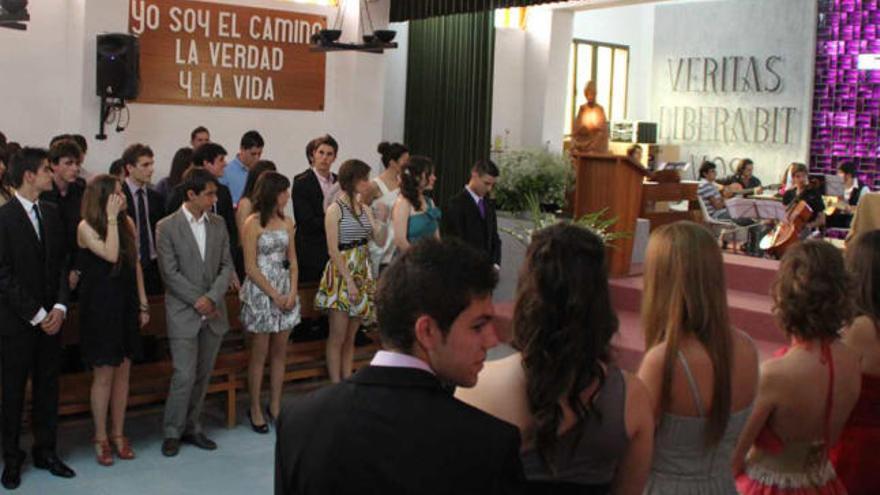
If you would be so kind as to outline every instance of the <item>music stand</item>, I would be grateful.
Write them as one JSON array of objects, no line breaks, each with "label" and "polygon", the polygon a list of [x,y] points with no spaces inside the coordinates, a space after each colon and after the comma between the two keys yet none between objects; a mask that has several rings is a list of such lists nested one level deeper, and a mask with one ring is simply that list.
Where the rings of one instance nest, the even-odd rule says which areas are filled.
[{"label": "music stand", "polygon": [[743,198],[736,197],[726,201],[727,208],[732,218],[748,218],[758,220],[784,220],[786,211],[785,207],[781,202],[774,199],[765,199]]}]

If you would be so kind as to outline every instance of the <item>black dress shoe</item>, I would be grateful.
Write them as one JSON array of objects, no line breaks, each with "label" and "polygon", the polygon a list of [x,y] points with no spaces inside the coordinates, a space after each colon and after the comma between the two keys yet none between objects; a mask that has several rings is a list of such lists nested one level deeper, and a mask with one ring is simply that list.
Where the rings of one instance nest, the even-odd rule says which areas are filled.
[{"label": "black dress shoe", "polygon": [[47,470],[53,475],[58,477],[69,478],[75,477],[75,472],[65,464],[55,455],[52,455],[34,459],[34,466],[39,469]]},{"label": "black dress shoe", "polygon": [[20,485],[21,479],[21,462],[6,462],[2,474],[2,486],[8,490],[14,490]]},{"label": "black dress shoe", "polygon": [[185,434],[181,437],[181,441],[185,443],[191,444],[201,449],[206,450],[213,450],[217,449],[217,444],[211,440],[203,433],[199,432],[194,434]]},{"label": "black dress shoe", "polygon": [[268,423],[274,426],[276,417],[271,413],[271,409],[267,404],[265,411],[265,416],[267,420]]},{"label": "black dress shoe", "polygon": [[257,433],[262,434],[269,434],[269,424],[265,423],[261,425],[257,425],[254,423],[250,409],[248,409],[247,414],[252,430]]},{"label": "black dress shoe", "polygon": [[163,455],[167,457],[172,457],[176,456],[179,452],[180,446],[180,439],[174,438],[166,438],[162,444],[161,450]]}]

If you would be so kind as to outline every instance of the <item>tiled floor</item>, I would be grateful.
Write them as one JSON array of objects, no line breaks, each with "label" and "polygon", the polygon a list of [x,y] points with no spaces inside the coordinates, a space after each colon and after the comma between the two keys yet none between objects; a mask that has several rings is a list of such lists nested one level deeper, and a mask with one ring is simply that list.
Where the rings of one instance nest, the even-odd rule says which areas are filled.
[{"label": "tiled floor", "polygon": [[[102,467],[95,462],[90,440],[92,433],[91,419],[87,416],[64,420],[59,430],[59,454],[78,474],[71,480],[56,478],[43,471],[34,469],[29,455],[22,477],[22,484],[14,493],[40,495],[59,494],[70,495],[211,494],[273,494],[274,458],[274,431],[267,435],[258,435],[245,425],[247,420],[242,417],[237,428],[228,430],[224,427],[223,404],[209,397],[206,407],[206,433],[219,444],[219,449],[210,453],[185,444],[176,458],[166,458],[160,453],[162,407],[152,406],[131,411],[127,422],[126,431],[139,457],[132,461],[117,461],[113,467]],[[239,412],[246,412],[246,404],[241,402]],[[290,391],[287,396],[293,397],[296,392]]]}]

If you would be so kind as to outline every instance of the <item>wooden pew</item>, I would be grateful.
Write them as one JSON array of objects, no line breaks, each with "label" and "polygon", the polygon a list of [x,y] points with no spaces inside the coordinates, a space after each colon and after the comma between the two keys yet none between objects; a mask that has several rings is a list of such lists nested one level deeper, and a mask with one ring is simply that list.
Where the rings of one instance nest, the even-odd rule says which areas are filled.
[{"label": "wooden pew", "polygon": [[[229,292],[226,297],[230,328],[215,364],[207,394],[223,394],[226,404],[227,428],[233,428],[237,422],[237,390],[247,388],[246,377],[249,355],[239,318],[240,304],[237,293]],[[129,405],[139,405],[165,402],[173,369],[169,353],[168,358],[157,362],[133,364],[130,376]],[[325,341],[320,341],[288,343],[285,382],[327,376],[325,361]],[[92,376],[90,371],[61,374],[60,382],[59,415],[69,415],[82,413],[90,411],[90,391]],[[141,335],[158,337],[164,342],[167,336],[163,296],[153,296],[149,300],[151,320],[149,324],[141,330]],[[72,304],[62,335],[64,345],[79,343],[79,322],[76,306]],[[304,317],[315,318],[320,315],[313,307],[314,296],[317,291],[317,286],[300,287],[301,311]],[[355,369],[368,364],[378,347],[375,343],[355,349]]]}]

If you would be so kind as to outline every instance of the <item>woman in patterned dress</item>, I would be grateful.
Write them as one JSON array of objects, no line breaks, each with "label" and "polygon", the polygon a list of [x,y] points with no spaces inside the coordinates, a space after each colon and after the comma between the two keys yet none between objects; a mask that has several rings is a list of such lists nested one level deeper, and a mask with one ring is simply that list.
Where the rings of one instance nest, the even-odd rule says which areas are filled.
[{"label": "woman in patterned dress", "polygon": [[246,330],[252,334],[250,359],[248,371],[248,385],[251,403],[248,413],[252,428],[259,433],[268,433],[269,427],[263,415],[260,396],[266,358],[270,354],[270,403],[266,411],[270,422],[279,414],[285,367],[288,336],[293,327],[300,321],[300,310],[297,297],[297,261],[294,242],[295,224],[284,212],[290,197],[290,180],[277,172],[265,172],[258,180],[253,195],[253,212],[244,223],[242,244],[247,278],[241,288],[240,297],[242,303],[241,320]]},{"label": "woman in patterned dress", "polygon": [[338,181],[342,193],[326,211],[325,226],[329,258],[322,276],[315,302],[315,308],[329,311],[329,333],[326,350],[328,373],[332,382],[336,383],[352,374],[355,335],[362,322],[371,322],[374,314],[374,304],[373,299],[375,284],[372,273],[368,243],[371,238],[379,244],[383,243],[385,234],[373,217],[372,209],[362,204],[360,199],[370,188],[369,180],[370,166],[359,160],[348,160],[340,167]]}]

